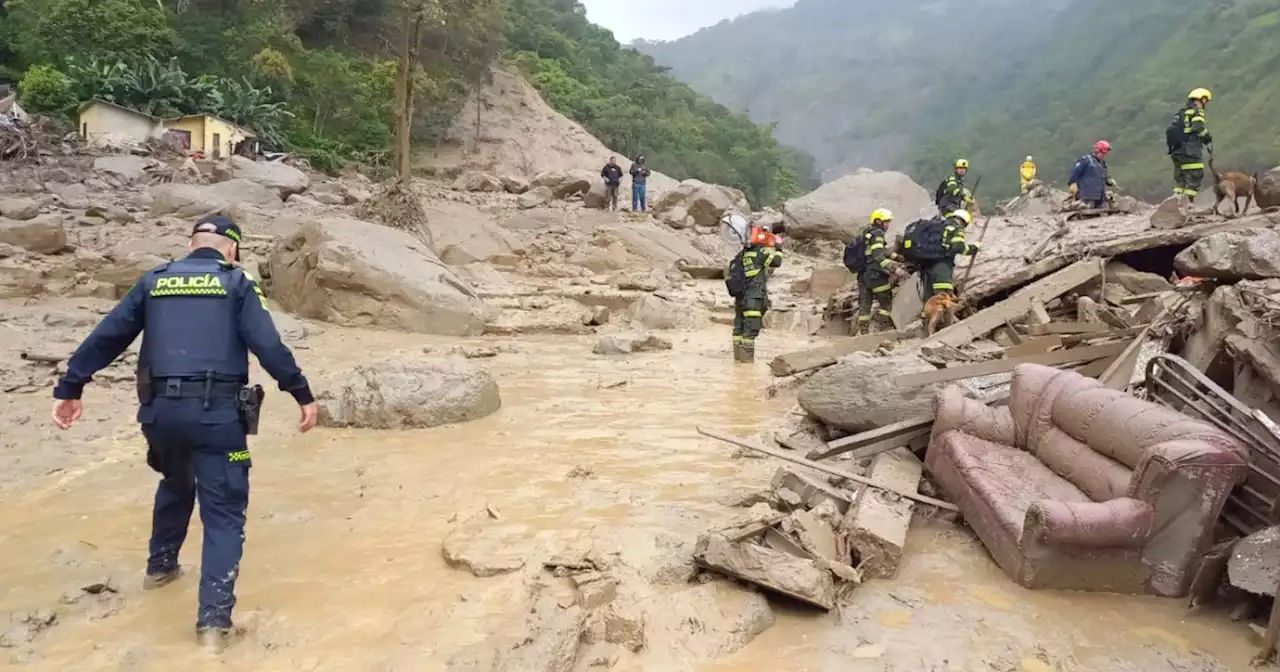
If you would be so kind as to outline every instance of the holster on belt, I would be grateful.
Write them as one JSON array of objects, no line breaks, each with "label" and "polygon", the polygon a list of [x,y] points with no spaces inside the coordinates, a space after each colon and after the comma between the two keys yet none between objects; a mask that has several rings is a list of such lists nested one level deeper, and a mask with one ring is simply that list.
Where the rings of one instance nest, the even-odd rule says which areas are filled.
[{"label": "holster on belt", "polygon": [[257,435],[261,410],[266,391],[260,384],[241,388],[237,396],[237,408],[247,436]]}]

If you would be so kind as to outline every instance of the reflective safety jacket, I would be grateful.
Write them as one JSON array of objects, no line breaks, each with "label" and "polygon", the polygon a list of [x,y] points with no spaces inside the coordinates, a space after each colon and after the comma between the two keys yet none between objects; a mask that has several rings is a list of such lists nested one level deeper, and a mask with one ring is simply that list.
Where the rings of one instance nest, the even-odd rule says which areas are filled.
[{"label": "reflective safety jacket", "polygon": [[218,251],[201,247],[180,261],[166,263],[145,274],[79,347],[68,362],[68,371],[55,390],[56,399],[78,399],[93,374],[110,364],[142,333],[139,369],[154,378],[202,378],[210,371],[218,380],[248,382],[248,352],[253,351],[264,368],[279,384],[281,390],[291,393],[301,405],[314,401],[308,385],[290,350],[283,344],[267,310],[267,302],[255,280],[244,270],[225,261]]},{"label": "reflective safety jacket", "polygon": [[943,241],[948,257],[953,260],[955,256],[962,255],[970,256],[976,254],[981,246],[977,243],[967,243],[966,238],[967,227],[959,220],[951,218],[946,221],[943,231]]},{"label": "reflective safety jacket", "polygon": [[943,214],[948,213],[965,207],[966,194],[962,176],[953,173],[941,183],[935,193],[935,203]]},{"label": "reflective safety jacket", "polygon": [[1020,177],[1022,183],[1028,183],[1035,179],[1037,172],[1037,167],[1035,163],[1030,161],[1026,161],[1020,165]]},{"label": "reflective safety jacket", "polygon": [[780,267],[783,261],[783,251],[776,247],[768,247],[760,245],[749,245],[742,252],[743,264],[746,280],[746,286],[743,298],[747,300],[758,300],[767,298],[768,290],[767,285],[768,277],[774,269]]},{"label": "reflective safety jacket", "polygon": [[863,234],[865,260],[862,275],[887,275],[894,262],[889,257],[886,247],[885,230],[875,225],[868,227]]},{"label": "reflective safety jacket", "polygon": [[[1203,160],[1205,146],[1212,144],[1212,137],[1207,128],[1205,110],[1190,102],[1182,112],[1183,124],[1183,146],[1174,153],[1181,156],[1199,160]],[[1183,165],[1183,169],[1194,169],[1189,165]],[[1197,168],[1203,169],[1203,165]]]}]

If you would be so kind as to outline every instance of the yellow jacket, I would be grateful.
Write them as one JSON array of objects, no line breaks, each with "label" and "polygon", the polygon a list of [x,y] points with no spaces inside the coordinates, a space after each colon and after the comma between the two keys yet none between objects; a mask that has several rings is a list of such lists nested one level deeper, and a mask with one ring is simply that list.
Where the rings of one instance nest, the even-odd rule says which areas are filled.
[{"label": "yellow jacket", "polygon": [[1020,174],[1022,182],[1029,182],[1035,179],[1037,172],[1037,167],[1035,163],[1031,162],[1024,162],[1020,168]]}]

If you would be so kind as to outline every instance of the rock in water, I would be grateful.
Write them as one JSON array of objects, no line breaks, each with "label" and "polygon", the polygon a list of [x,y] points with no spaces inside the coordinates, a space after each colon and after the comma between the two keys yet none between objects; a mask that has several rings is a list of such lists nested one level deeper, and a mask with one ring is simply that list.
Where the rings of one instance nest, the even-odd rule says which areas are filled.
[{"label": "rock in water", "polygon": [[357,220],[341,218],[323,218],[304,225],[292,238],[278,242],[270,255],[268,295],[294,314],[348,326],[373,326],[411,332],[459,336],[480,334],[484,329],[485,307],[483,301],[429,250],[426,244],[406,232]]},{"label": "rock in water", "polygon": [[912,373],[934,371],[935,367],[911,352],[884,357],[856,353],[810,377],[798,395],[798,401],[802,408],[828,425],[850,432],[861,432],[931,412],[935,394],[943,388],[941,384],[902,388],[894,382],[898,376]]},{"label": "rock in water", "polygon": [[594,346],[593,353],[600,355],[617,355],[666,350],[672,350],[672,344],[669,340],[650,334],[614,334],[601,337]]},{"label": "rock in water", "polygon": [[897,222],[902,226],[920,217],[932,215],[936,210],[929,193],[903,173],[891,172],[867,172],[849,175],[823,185],[818,189],[800,198],[789,201],[782,208],[789,221],[787,234],[796,239],[824,239],[846,242],[866,228],[870,214],[876,209],[884,207],[893,211]]},{"label": "rock in water", "polygon": [[431,357],[404,358],[386,360],[328,376],[317,398],[321,426],[381,429],[422,428],[472,421],[494,413],[501,407],[498,385],[486,371],[473,367],[464,359]]},{"label": "rock in water", "polygon": [[[649,651],[668,655],[672,661],[715,660],[739,651],[774,624],[775,618],[767,598],[760,592],[746,591],[728,581],[713,581],[676,592],[663,594],[647,601],[645,605],[645,644]],[[692,622],[701,624],[696,630],[686,626]]]},{"label": "rock in water", "polygon": [[1270,229],[1250,229],[1250,230],[1216,233],[1199,240],[1178,254],[1175,260],[1175,267],[1179,272],[1193,276],[1228,280],[1280,278],[1280,233]]},{"label": "rock in water", "polygon": [[469,171],[458,178],[451,187],[455,190],[473,192],[503,192],[505,188],[503,181],[498,177],[479,171]]},{"label": "rock in water", "polygon": [[293,194],[304,193],[310,186],[310,179],[304,172],[285,163],[268,161],[260,162],[241,156],[232,156],[227,164],[231,178],[248,180],[277,191],[282,200]]}]

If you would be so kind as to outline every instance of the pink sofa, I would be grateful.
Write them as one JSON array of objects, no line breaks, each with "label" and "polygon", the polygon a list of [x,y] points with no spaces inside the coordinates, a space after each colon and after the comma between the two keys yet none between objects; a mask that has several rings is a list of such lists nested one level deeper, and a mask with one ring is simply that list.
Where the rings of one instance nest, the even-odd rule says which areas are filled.
[{"label": "pink sofa", "polygon": [[1214,528],[1228,494],[1247,474],[1247,449],[1222,430],[1167,408],[1101,386],[1095,379],[1047,367],[1025,364],[1015,370],[1008,407],[992,408],[965,397],[957,386],[940,392],[935,403],[936,416],[925,464],[1003,569],[1013,580],[1027,587],[1183,596],[1213,538]]}]

